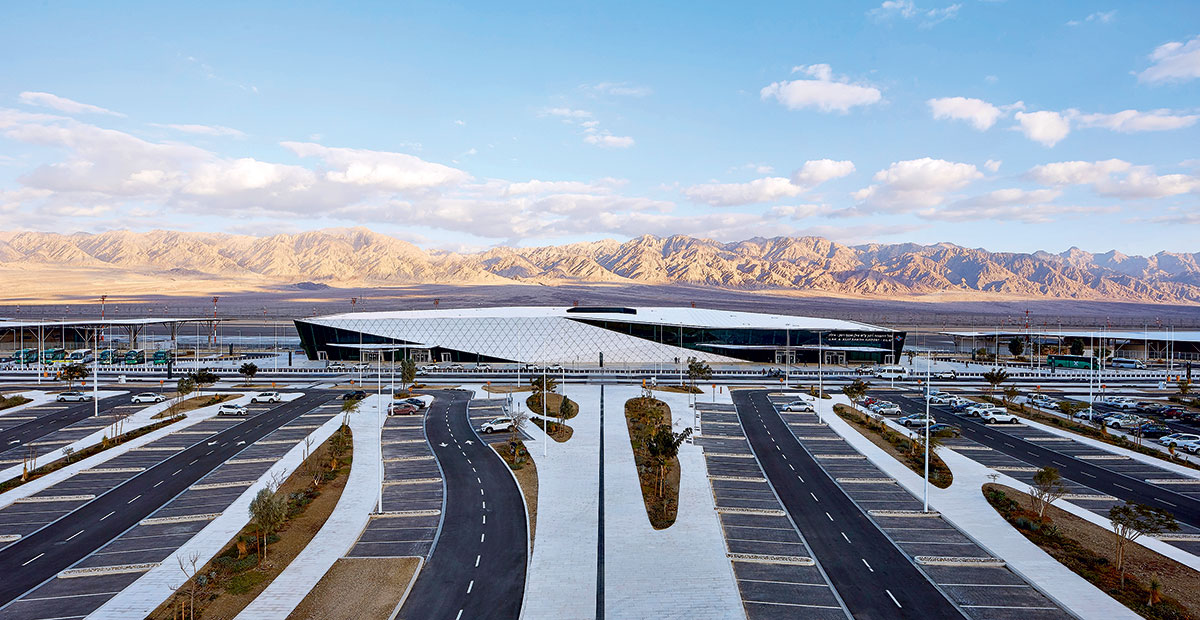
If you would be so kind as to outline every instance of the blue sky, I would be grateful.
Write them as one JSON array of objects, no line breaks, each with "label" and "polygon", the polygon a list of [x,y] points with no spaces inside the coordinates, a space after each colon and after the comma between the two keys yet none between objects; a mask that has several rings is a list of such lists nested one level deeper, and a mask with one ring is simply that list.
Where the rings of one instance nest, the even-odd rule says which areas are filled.
[{"label": "blue sky", "polygon": [[0,230],[82,231],[169,229],[265,234],[360,224],[430,248],[469,250],[500,244],[530,245],[677,233],[731,240],[760,236],[815,234],[845,243],[950,242],[995,250],[1196,251],[1200,209],[1200,4],[1193,2],[888,1],[859,3],[493,3],[461,4],[203,3],[20,4],[7,7],[0,35],[0,170]]}]

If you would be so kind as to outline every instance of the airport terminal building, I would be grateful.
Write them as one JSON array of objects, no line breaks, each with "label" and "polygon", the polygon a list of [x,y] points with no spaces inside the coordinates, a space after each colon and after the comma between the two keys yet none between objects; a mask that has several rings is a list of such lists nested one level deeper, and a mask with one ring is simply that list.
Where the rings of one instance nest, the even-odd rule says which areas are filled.
[{"label": "airport terminal building", "polygon": [[434,310],[352,313],[295,320],[303,348],[310,359],[347,360],[372,359],[382,351],[385,359],[406,357],[418,362],[499,363],[554,363],[577,366],[659,364],[694,357],[712,363],[816,363],[820,354],[827,363],[891,363],[899,359],[906,333],[867,324],[843,320],[678,307],[498,307]]}]

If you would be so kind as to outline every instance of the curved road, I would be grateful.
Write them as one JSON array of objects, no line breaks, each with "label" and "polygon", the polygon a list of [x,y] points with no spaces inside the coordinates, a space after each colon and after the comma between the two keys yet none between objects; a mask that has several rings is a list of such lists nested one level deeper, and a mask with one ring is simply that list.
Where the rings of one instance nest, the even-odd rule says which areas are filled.
[{"label": "curved road", "polygon": [[442,469],[445,485],[445,510],[442,528],[431,558],[422,570],[400,612],[399,619],[457,620],[470,618],[513,619],[519,618],[525,585],[528,556],[527,522],[523,496],[507,466],[495,451],[474,432],[467,415],[469,393],[456,391],[439,392],[425,419],[426,436]]},{"label": "curved road", "polygon": [[932,618],[960,618],[964,615],[955,607],[840,488],[796,439],[767,396],[767,391],[733,391],[732,398],[746,436],[766,475],[852,616],[857,619]]},{"label": "curved road", "polygon": [[[1051,466],[1057,468],[1063,477],[1117,498],[1168,510],[1180,522],[1200,527],[1200,501],[1165,488],[1045,447],[992,427],[973,418],[950,413],[944,406],[933,405],[930,409],[936,422],[951,423],[960,428],[964,437],[1037,467]],[[885,393],[907,413],[924,412],[924,402],[898,393]]]},{"label": "curved road", "polygon": [[330,392],[308,393],[298,399],[282,404],[208,437],[172,456],[0,551],[0,609],[27,592],[83,559],[151,514],[221,464],[279,427],[333,398]]}]

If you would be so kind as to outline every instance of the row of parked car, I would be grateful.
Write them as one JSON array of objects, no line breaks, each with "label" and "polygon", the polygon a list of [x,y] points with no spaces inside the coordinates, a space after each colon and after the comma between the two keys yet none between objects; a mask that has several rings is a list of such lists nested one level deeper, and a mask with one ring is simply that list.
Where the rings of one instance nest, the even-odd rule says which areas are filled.
[{"label": "row of parked car", "polygon": [[[1100,411],[1091,407],[1075,413],[1073,417],[1080,420],[1101,423],[1110,428],[1126,431],[1137,437],[1158,438],[1173,433],[1170,428],[1155,418],[1172,419],[1188,422],[1200,422],[1200,414],[1186,411],[1168,404],[1149,401],[1136,401],[1132,398],[1121,396],[1108,396],[1095,401],[1120,409],[1120,411]],[[1037,394],[1029,398],[1029,403],[1040,408],[1052,410],[1061,410],[1060,402],[1043,394]],[[1138,412],[1132,414],[1130,410]]]},{"label": "row of parked car", "polygon": [[871,397],[864,400],[862,404],[871,412],[881,415],[889,416],[893,415],[900,416],[896,422],[908,428],[923,428],[927,423],[931,434],[939,436],[958,436],[962,433],[959,428],[951,424],[939,423],[931,416],[927,418],[924,412],[902,416],[903,411],[896,403]]},{"label": "row of parked car", "polygon": [[1200,453],[1200,434],[1182,433],[1169,433],[1158,438],[1157,440],[1160,444],[1178,449],[1185,450],[1192,454]]}]

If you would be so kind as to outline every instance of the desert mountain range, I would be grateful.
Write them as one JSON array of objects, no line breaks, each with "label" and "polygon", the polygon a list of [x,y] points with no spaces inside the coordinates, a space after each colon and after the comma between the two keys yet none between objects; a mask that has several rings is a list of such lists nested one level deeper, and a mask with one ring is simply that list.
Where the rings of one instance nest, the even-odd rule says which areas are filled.
[{"label": "desert mountain range", "polygon": [[1200,254],[1160,252],[1151,256],[1129,256],[1113,251],[1097,255],[1074,248],[1060,254],[995,252],[949,244],[874,244],[848,246],[817,237],[756,238],[728,243],[684,236],[644,236],[624,242],[610,240],[528,248],[499,247],[470,254],[423,250],[407,242],[360,227],[258,237],[242,235],[164,231],[59,234],[32,232],[0,233],[0,275],[20,283],[40,279],[62,286],[101,277],[112,282],[136,280],[166,291],[189,280],[235,281],[251,288],[317,283],[336,287],[378,284],[636,284],[685,284],[743,290],[775,290],[838,295],[898,298],[953,294],[957,297],[1050,298],[1175,303],[1200,301]]}]

